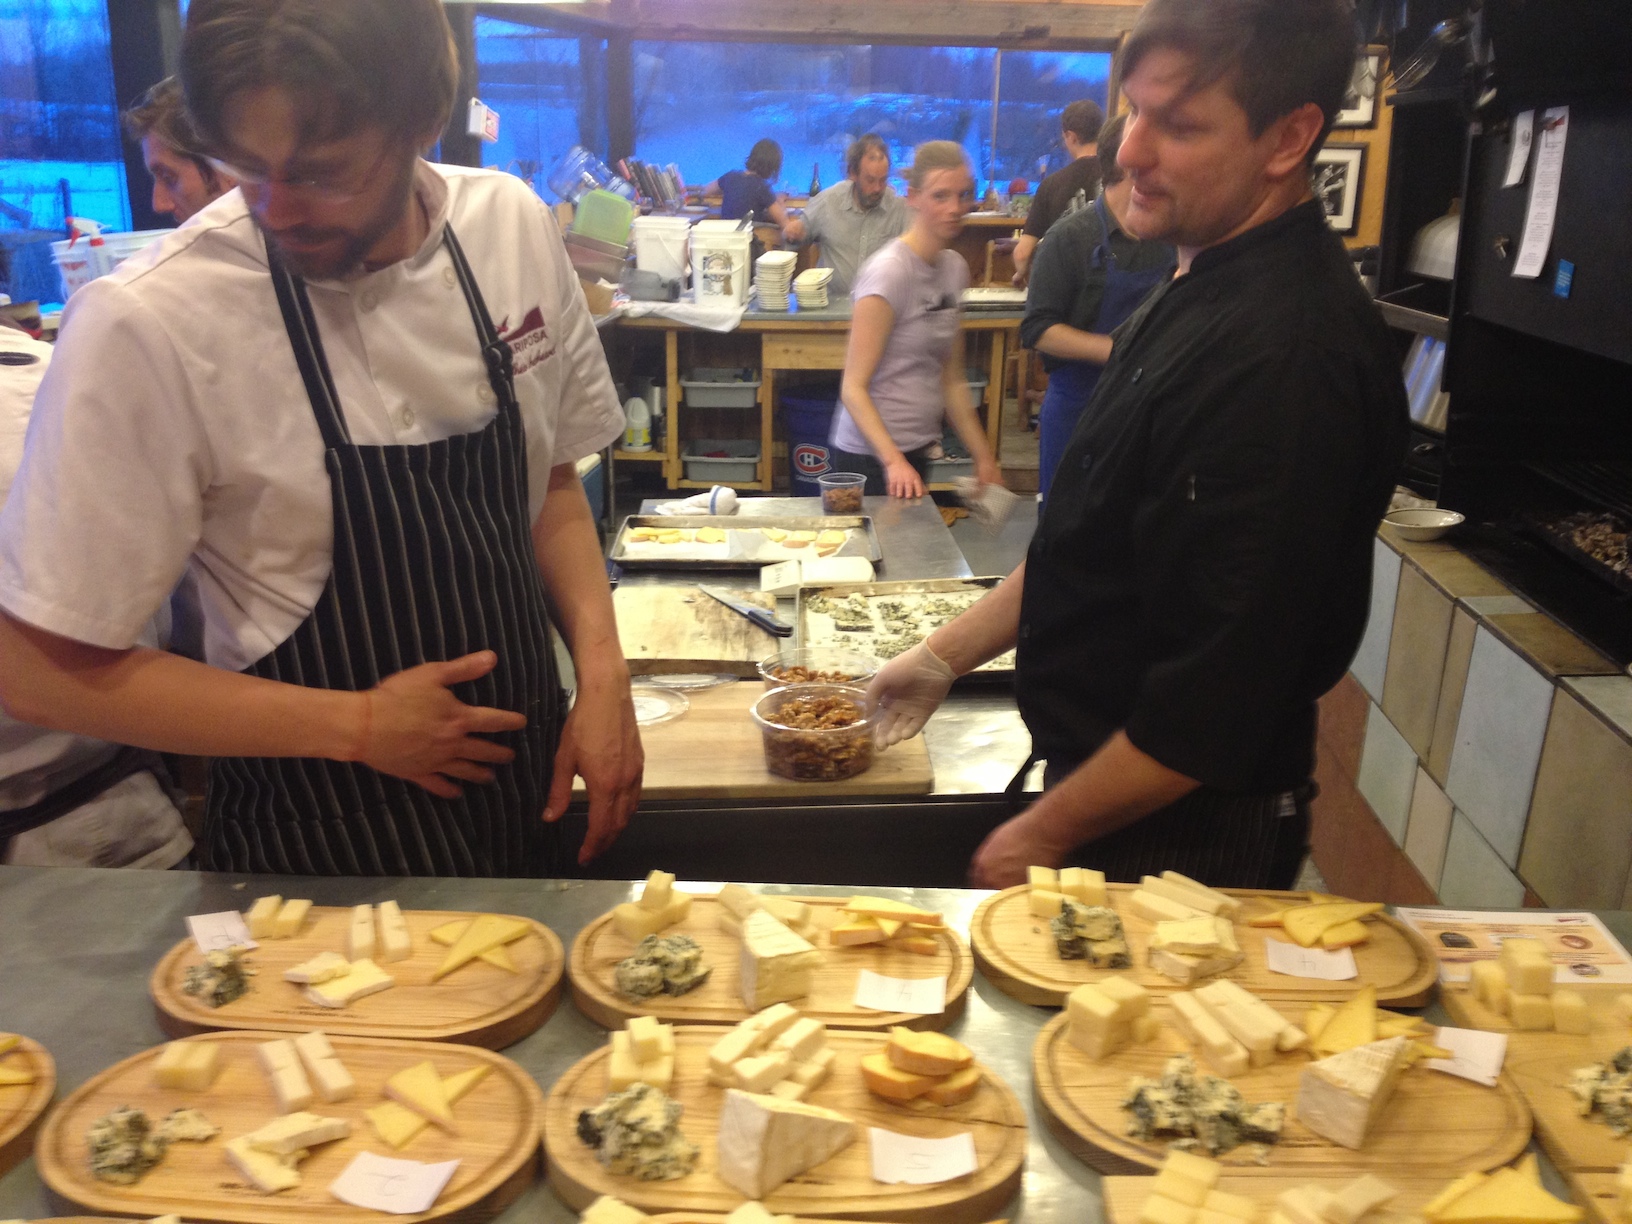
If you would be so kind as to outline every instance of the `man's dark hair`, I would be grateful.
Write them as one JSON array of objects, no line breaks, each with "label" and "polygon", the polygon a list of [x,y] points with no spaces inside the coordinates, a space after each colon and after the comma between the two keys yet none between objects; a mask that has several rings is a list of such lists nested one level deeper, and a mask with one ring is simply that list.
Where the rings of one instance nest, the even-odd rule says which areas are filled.
[{"label": "man's dark hair", "polygon": [[746,170],[769,182],[773,182],[780,173],[783,162],[783,153],[781,147],[775,140],[765,138],[756,142],[750,152],[746,161]]},{"label": "man's dark hair", "polygon": [[845,161],[846,175],[853,178],[859,173],[860,164],[869,150],[876,150],[889,158],[889,149],[884,139],[875,133],[867,133],[854,140],[848,147]]},{"label": "man's dark hair", "polygon": [[207,183],[214,178],[214,172],[206,160],[208,151],[196,131],[187,114],[180,84],[175,75],[163,79],[148,89],[121,117],[123,126],[129,138],[138,144],[149,136],[155,137],[159,143],[194,162]]},{"label": "man's dark hair", "polygon": [[1181,52],[1194,60],[1195,74],[1189,88],[1197,91],[1223,80],[1247,116],[1252,135],[1259,136],[1272,122],[1311,102],[1321,109],[1326,125],[1308,153],[1311,160],[1326,136],[1348,90],[1358,49],[1357,27],[1352,0],[1148,0],[1123,47],[1121,75],[1125,81],[1147,53],[1161,47]]},{"label": "man's dark hair", "polygon": [[1117,164],[1117,157],[1123,137],[1126,121],[1126,111],[1114,116],[1103,125],[1097,135],[1096,155],[1102,186],[1109,187],[1121,182],[1126,176],[1126,171]]},{"label": "man's dark hair", "polygon": [[1060,124],[1061,131],[1071,133],[1080,144],[1094,142],[1105,121],[1103,109],[1091,99],[1079,99],[1068,104],[1061,113]]},{"label": "man's dark hair", "polygon": [[362,125],[374,125],[403,140],[415,141],[444,127],[451,112],[458,83],[458,68],[450,30],[440,0],[192,0],[183,37],[180,75],[190,117],[205,142],[213,148],[223,145],[225,110],[232,96],[265,86],[283,88],[300,109],[301,137],[316,140],[339,138]]}]

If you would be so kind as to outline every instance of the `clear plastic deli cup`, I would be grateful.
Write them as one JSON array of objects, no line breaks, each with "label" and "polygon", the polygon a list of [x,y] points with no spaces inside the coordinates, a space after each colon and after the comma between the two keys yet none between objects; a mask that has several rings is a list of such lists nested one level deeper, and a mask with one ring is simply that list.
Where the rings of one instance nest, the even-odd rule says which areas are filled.
[{"label": "clear plastic deli cup", "polygon": [[831,515],[862,514],[865,476],[861,474],[840,472],[833,472],[819,476],[817,482],[821,492],[823,514]]},{"label": "clear plastic deli cup", "polygon": [[871,656],[837,647],[788,647],[760,661],[758,669],[767,689],[796,684],[814,683],[847,685],[864,689],[880,667],[879,660]]},{"label": "clear plastic deli cup", "polygon": [[762,695],[749,712],[761,730],[767,769],[778,776],[801,781],[833,781],[854,777],[866,771],[873,762],[873,720],[865,714],[865,690],[852,686],[825,684],[797,684],[773,689]]}]

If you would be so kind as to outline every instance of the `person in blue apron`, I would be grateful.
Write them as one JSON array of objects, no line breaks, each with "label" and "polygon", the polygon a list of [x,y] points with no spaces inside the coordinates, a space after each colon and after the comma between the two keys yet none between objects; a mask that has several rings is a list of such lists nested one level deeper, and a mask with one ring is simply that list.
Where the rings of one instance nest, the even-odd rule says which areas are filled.
[{"label": "person in blue apron", "polygon": [[1126,115],[1117,115],[1102,127],[1097,144],[1103,189],[1090,205],[1066,216],[1049,229],[1031,264],[1025,316],[1020,329],[1021,343],[1040,352],[1049,381],[1038,419],[1039,491],[1046,500],[1059,459],[1111,353],[1111,335],[1158,283],[1170,279],[1177,262],[1173,247],[1160,241],[1140,241],[1128,235],[1122,224],[1133,183],[1116,163]]},{"label": "person in blue apron", "polygon": [[[423,161],[451,110],[458,73],[438,0],[337,0],[320,8],[285,0],[193,0],[183,41],[181,78],[198,132],[241,187],[74,299],[37,404],[30,445],[0,523],[0,701],[23,720],[145,748],[213,758],[199,858],[206,869],[302,874],[539,876],[564,870],[556,825],[579,774],[591,805],[581,862],[612,842],[638,799],[642,759],[599,546],[574,463],[620,434],[623,420],[594,328],[550,213],[519,179]],[[204,663],[144,649],[133,635],[185,573],[195,580],[203,625]],[[550,637],[558,630],[573,658],[577,697],[569,715]]]}]

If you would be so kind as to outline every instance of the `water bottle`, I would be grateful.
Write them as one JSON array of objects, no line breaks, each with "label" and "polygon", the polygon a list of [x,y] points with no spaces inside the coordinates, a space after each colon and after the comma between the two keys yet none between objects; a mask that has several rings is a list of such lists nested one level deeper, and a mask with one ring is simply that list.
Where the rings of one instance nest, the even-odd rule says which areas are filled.
[{"label": "water bottle", "polygon": [[630,396],[625,405],[625,429],[622,449],[629,452],[643,452],[652,450],[650,409],[647,400],[639,396]]},{"label": "water bottle", "polygon": [[822,189],[819,171],[819,163],[813,163],[813,169],[808,195],[814,198]]}]

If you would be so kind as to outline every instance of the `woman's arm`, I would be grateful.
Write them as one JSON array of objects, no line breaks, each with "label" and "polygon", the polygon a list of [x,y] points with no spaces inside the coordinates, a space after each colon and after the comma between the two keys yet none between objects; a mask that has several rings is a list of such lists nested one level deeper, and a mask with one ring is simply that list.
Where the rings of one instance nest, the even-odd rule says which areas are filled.
[{"label": "woman's arm", "polygon": [[870,394],[870,383],[885,350],[894,327],[894,312],[888,301],[880,296],[868,295],[855,302],[841,389],[843,404],[885,470],[888,494],[897,497],[919,497],[925,493],[923,481],[890,435]]},{"label": "woman's arm", "polygon": [[767,218],[785,231],[790,224],[790,219],[784,202],[781,197],[776,197],[767,209]]},{"label": "woman's arm", "polygon": [[1108,335],[1085,331],[1062,323],[1050,325],[1037,339],[1034,346],[1037,351],[1063,359],[1088,362],[1102,366],[1110,360],[1113,339]]},{"label": "woman's arm", "polygon": [[947,418],[975,461],[977,479],[983,484],[1002,484],[1001,470],[993,453],[970,395],[965,366],[964,335],[960,328],[956,335],[943,368],[942,381]]}]

